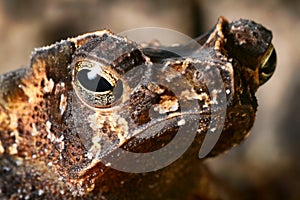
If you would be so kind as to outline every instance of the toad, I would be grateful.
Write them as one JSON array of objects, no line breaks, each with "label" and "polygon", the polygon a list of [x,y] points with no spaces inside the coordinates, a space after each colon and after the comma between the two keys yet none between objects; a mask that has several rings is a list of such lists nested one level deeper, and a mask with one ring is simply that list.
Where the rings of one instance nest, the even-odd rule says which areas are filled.
[{"label": "toad", "polygon": [[[106,30],[97,31],[61,41],[51,45],[33,50],[29,66],[0,76],[0,199],[187,199],[220,198],[209,181],[207,170],[203,164],[202,160],[219,154],[242,142],[248,134],[255,120],[255,114],[258,106],[255,93],[273,74],[276,64],[276,53],[272,44],[272,33],[261,25],[246,19],[229,22],[221,16],[212,30],[189,43],[176,46],[167,46],[148,44],[140,44]],[[211,144],[208,140],[214,140]]]}]

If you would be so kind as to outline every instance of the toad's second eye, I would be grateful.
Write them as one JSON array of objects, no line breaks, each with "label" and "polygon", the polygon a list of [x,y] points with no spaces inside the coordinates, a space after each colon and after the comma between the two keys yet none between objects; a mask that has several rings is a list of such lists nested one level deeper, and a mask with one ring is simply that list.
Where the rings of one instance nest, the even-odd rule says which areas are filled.
[{"label": "toad's second eye", "polygon": [[264,84],[267,80],[268,81],[273,74],[275,70],[276,66],[276,62],[277,58],[276,57],[276,53],[274,48],[273,45],[270,45],[270,46],[265,54],[261,60],[261,64],[259,68],[259,81],[260,85]]},{"label": "toad's second eye", "polygon": [[76,64],[74,75],[73,73],[73,78],[75,90],[80,99],[89,105],[96,108],[106,107],[110,107],[113,103],[121,97],[123,90],[122,82],[115,77],[112,71],[107,67],[102,66],[96,63],[85,61],[81,61]]}]

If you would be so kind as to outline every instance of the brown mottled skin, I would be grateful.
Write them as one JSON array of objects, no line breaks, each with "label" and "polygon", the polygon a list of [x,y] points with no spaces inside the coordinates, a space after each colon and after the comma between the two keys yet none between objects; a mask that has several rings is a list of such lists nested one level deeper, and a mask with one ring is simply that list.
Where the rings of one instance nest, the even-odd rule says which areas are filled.
[{"label": "brown mottled skin", "polygon": [[[201,46],[197,57],[188,56],[194,47],[187,45],[176,47],[168,47],[169,51],[161,51],[155,47],[144,48],[134,42],[115,35],[106,30],[91,33],[61,41],[50,46],[37,49],[33,52],[28,68],[18,70],[0,76],[0,199],[217,199],[227,199],[227,195],[217,184],[213,184],[207,170],[198,157],[198,152],[209,126],[209,121],[220,121],[222,116],[212,116],[212,112],[220,112],[221,103],[226,104],[226,117],[222,133],[217,143],[207,157],[219,154],[242,142],[254,123],[257,102],[255,94],[259,86],[268,80],[275,69],[276,61],[276,54],[271,43],[272,33],[262,26],[249,20],[240,20],[230,23],[220,16],[217,24],[211,31],[196,39]],[[161,148],[170,142],[181,126],[189,127],[196,119],[198,124],[195,130],[197,134],[193,142],[181,157],[165,168],[145,173],[129,173],[116,170],[102,162],[100,158],[110,158],[120,148],[133,152],[150,152]],[[100,66],[104,77],[111,85],[104,81],[101,89],[105,92],[119,84],[121,89],[118,93],[101,93],[97,97],[93,91],[84,89],[85,83],[79,78],[85,71],[80,70],[91,66]],[[205,83],[201,77],[201,73],[208,74],[212,73],[211,69],[217,69],[220,73],[224,86],[225,102],[213,102]],[[162,81],[166,78],[159,74],[151,74],[154,69],[163,66],[168,66],[183,77],[187,85],[183,86],[181,80],[168,75],[173,85],[178,88],[187,87],[179,94],[175,94],[173,90],[148,78],[152,76]],[[147,131],[150,127],[159,132],[145,139],[139,139],[137,135]],[[185,115],[180,112],[185,109],[181,102],[197,102],[197,107],[191,107]],[[183,50],[186,56],[182,57],[170,54],[175,48]],[[120,158],[124,166],[128,165],[121,154]],[[104,144],[97,142],[96,138],[102,138]],[[137,70],[128,76],[131,70]],[[185,123],[180,123],[183,118]]]}]

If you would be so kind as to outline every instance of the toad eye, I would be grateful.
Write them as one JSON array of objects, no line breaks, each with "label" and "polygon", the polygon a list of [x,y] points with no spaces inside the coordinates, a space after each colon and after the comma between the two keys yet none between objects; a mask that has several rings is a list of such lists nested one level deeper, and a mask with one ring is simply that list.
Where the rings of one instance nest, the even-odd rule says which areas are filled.
[{"label": "toad eye", "polygon": [[101,66],[97,63],[90,62],[86,61],[81,61],[76,64],[75,69],[74,78],[73,76],[74,82],[75,90],[80,99],[89,105],[93,107],[99,108],[104,107],[109,107],[122,96],[123,90],[122,82],[119,80],[117,78],[109,68]]},{"label": "toad eye", "polygon": [[275,71],[277,58],[275,49],[274,49],[273,45],[270,45],[270,46],[264,56],[263,56],[259,70],[259,84],[262,85],[270,79],[274,72]]},{"label": "toad eye", "polygon": [[92,92],[102,92],[109,91],[113,89],[113,85],[107,80],[104,77],[100,76],[91,70],[89,69],[81,69],[77,74],[77,78],[79,83],[86,89]]}]

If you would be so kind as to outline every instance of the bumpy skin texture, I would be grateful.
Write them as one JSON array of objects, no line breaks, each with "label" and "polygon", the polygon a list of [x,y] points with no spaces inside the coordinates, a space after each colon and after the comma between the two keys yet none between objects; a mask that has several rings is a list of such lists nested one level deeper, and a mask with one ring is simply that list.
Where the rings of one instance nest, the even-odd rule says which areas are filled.
[{"label": "bumpy skin texture", "polygon": [[[196,57],[190,56],[180,57],[152,48],[143,48],[134,42],[115,35],[106,30],[91,33],[61,41],[50,46],[37,49],[33,52],[29,67],[0,76],[0,199],[178,199],[217,198],[220,193],[214,193],[208,181],[206,170],[198,156],[199,149],[209,128],[209,122],[225,120],[220,139],[208,156],[214,156],[229,149],[243,140],[253,125],[257,104],[255,93],[261,83],[261,66],[265,60],[271,45],[272,33],[260,25],[248,20],[241,20],[230,23],[220,17],[218,23],[210,32],[196,39],[201,46]],[[150,152],[161,148],[170,142],[182,126],[188,127],[197,119],[196,137],[185,153],[171,165],[153,172],[143,173],[129,173],[116,170],[101,161],[113,156],[119,156],[122,163],[126,166],[126,160],[119,155],[117,149],[122,149],[133,152]],[[84,82],[79,78],[80,70],[96,65],[100,67],[112,86],[121,84],[121,88],[117,94],[108,93],[93,96],[93,92],[83,89]],[[212,69],[217,69],[222,79],[225,93],[210,94],[202,76],[214,78]],[[180,94],[154,80],[166,80],[165,74],[173,86],[180,89]],[[227,110],[225,116],[211,116],[213,112],[218,113],[221,109],[221,104],[226,104]],[[141,139],[137,136],[146,132],[150,129],[159,131],[154,135]],[[186,52],[192,52],[192,47],[188,45],[177,47]],[[275,66],[275,50],[268,61]],[[225,101],[213,101],[223,94]],[[184,105],[193,105],[196,101],[196,106],[185,110]],[[155,69],[170,68],[167,73]],[[178,77],[178,73],[184,77],[184,82]],[[101,138],[102,144],[96,138]]]}]

